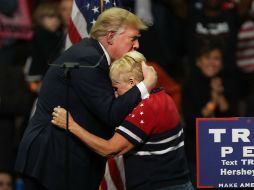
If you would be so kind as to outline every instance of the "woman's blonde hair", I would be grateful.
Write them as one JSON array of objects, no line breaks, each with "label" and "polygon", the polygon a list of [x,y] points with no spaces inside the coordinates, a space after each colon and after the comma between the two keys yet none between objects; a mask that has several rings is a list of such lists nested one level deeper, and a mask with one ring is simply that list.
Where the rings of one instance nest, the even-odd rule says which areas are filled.
[{"label": "woman's blonde hair", "polygon": [[130,12],[124,9],[120,8],[113,7],[113,8],[108,9],[101,13],[92,27],[90,32],[90,36],[95,39],[97,39],[102,36],[104,36],[109,32],[119,32],[119,30],[124,29],[125,26],[132,26],[140,30],[144,30],[148,28],[147,27],[137,16]]},{"label": "woman's blonde hair", "polygon": [[125,54],[120,58],[112,63],[110,67],[110,77],[113,83],[114,82],[120,81],[127,82],[130,77],[134,77],[134,79],[138,82],[142,81],[144,79],[142,69],[142,62],[146,62],[146,59],[143,54],[142,54],[137,51],[132,51]]}]

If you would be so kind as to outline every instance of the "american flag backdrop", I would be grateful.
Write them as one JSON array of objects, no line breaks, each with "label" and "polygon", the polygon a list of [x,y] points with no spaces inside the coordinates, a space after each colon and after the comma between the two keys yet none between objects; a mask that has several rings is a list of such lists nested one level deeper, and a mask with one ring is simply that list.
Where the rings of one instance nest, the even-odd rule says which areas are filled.
[{"label": "american flag backdrop", "polygon": [[102,11],[111,7],[119,6],[120,5],[119,0],[73,0],[73,4],[70,23],[68,29],[68,33],[66,41],[66,49],[68,48],[72,45],[78,42],[83,38],[89,36],[89,32],[93,23],[94,23],[99,15]]},{"label": "american flag backdrop", "polygon": [[[119,0],[74,0],[72,10],[70,23],[68,28],[68,32],[66,40],[66,49],[78,42],[83,38],[88,37],[92,25],[102,11],[111,7],[119,6],[120,4]],[[125,179],[122,156],[121,157],[113,158],[108,160],[104,177],[101,183],[100,190],[125,190]]]}]

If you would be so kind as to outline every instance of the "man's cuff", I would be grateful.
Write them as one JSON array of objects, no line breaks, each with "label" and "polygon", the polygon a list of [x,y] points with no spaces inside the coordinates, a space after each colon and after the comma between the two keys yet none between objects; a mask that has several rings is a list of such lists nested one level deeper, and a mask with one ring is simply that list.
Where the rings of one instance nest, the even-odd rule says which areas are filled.
[{"label": "man's cuff", "polygon": [[149,93],[146,87],[143,82],[141,82],[137,84],[137,86],[139,90],[141,93],[141,98],[144,99],[148,98],[149,97]]}]

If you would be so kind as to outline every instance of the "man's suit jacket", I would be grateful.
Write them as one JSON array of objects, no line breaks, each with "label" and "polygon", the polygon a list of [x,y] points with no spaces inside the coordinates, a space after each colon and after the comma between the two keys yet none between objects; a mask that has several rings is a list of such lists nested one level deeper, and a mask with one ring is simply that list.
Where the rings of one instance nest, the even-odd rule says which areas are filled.
[{"label": "man's suit jacket", "polygon": [[[42,184],[49,189],[56,190],[64,189],[68,179],[72,190],[97,190],[100,181],[104,173],[106,159],[96,154],[75,137],[70,135],[68,142],[69,146],[68,168],[66,170],[66,153],[65,149],[66,143],[66,131],[55,127],[51,123],[51,115],[54,107],[59,105],[66,108],[66,92],[67,82],[62,68],[52,66],[46,74],[39,96],[36,110],[25,132],[19,148],[16,163],[16,170],[26,175],[36,178]],[[115,100],[113,90],[109,76],[109,66],[105,55],[97,40],[85,39],[75,45],[62,54],[54,63],[60,65],[66,62],[77,62],[84,66],[100,64],[95,68],[87,68],[71,69],[70,74],[69,109],[74,119],[83,127],[92,133],[106,139],[110,138],[113,133],[116,126],[120,124],[125,117],[137,104],[141,100],[141,96],[140,92],[136,86],[120,97]],[[66,172],[68,175],[66,179]]]}]

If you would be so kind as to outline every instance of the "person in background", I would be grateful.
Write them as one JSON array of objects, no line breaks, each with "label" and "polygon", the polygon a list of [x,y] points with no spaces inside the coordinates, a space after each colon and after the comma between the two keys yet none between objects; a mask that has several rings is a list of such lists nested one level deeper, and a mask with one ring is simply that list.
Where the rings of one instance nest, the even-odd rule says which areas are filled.
[{"label": "person in background", "polygon": [[[235,104],[238,105],[243,95],[243,90],[244,84],[242,80],[242,74],[236,63],[237,35],[241,25],[246,18],[247,14],[251,7],[252,0],[241,0],[237,1],[233,0],[205,0],[201,1],[199,0],[200,3],[198,8],[192,10],[188,15],[189,26],[188,37],[188,58],[189,74],[187,74],[187,78],[191,77],[191,75],[195,75],[197,71],[197,67],[195,65],[196,57],[196,52],[198,49],[197,45],[200,37],[210,37],[208,36],[220,37],[225,42],[223,68],[223,75],[229,79],[231,78],[237,88],[232,89],[232,93],[236,94],[238,98]],[[233,89],[237,90],[233,92]]]},{"label": "person in background", "polygon": [[[108,138],[113,134],[115,128],[141,100],[141,98],[145,98],[154,86],[157,80],[156,74],[153,68],[143,64],[144,80],[130,90],[123,96],[114,99],[114,93],[108,73],[111,62],[119,58],[125,53],[133,50],[139,47],[138,36],[139,38],[139,30],[148,28],[140,19],[125,9],[117,8],[110,8],[101,13],[91,30],[90,34],[91,38],[85,39],[66,50],[53,64],[58,66],[51,67],[45,75],[38,99],[34,116],[31,119],[21,141],[16,161],[16,171],[26,175],[25,184],[29,187],[25,190],[47,189],[52,190],[64,189],[75,190],[97,190],[105,170],[106,159],[99,156],[93,152],[77,139],[72,136],[68,136],[69,151],[66,150],[66,133],[59,129],[52,127],[51,120],[51,113],[54,107],[58,105],[65,105],[72,113],[73,118],[88,130],[101,137]],[[81,67],[70,71],[70,80],[66,79],[64,69],[59,68],[66,62],[79,63]],[[70,91],[67,95],[66,92],[68,86]],[[83,113],[85,117],[79,115],[79,113]],[[63,157],[68,153],[68,157]],[[65,103],[69,100],[69,104]]]},{"label": "person in background", "polygon": [[0,64],[0,126],[0,169],[11,171],[13,171],[17,146],[17,142],[20,137],[18,133],[22,130],[24,124],[28,118],[30,108],[32,104],[31,100],[33,97],[30,92],[24,80],[24,77],[20,66],[15,66],[8,62],[4,64]]},{"label": "person in background", "polygon": [[[28,10],[21,11],[21,6],[26,8],[27,3],[15,0],[1,0],[0,15],[1,34],[0,37],[0,163],[1,183],[3,178],[7,180],[9,173],[7,172],[13,173],[16,153],[19,140],[24,127],[28,119],[32,96],[24,80],[23,69],[25,58],[27,54],[28,44],[27,37],[31,31],[29,23],[24,23],[22,18],[27,18],[26,22],[30,17]],[[9,185],[3,182],[1,188],[9,189]],[[26,30],[20,30],[18,29],[25,29]],[[24,32],[26,37],[23,36]]]},{"label": "person in background", "polygon": [[195,72],[195,62],[196,50],[198,49],[197,45],[200,37],[218,36],[222,38],[225,43],[224,58],[224,70],[230,73],[235,72],[237,68],[236,65],[236,56],[235,56],[237,40],[237,35],[240,27],[242,23],[246,17],[251,6],[252,0],[241,0],[237,3],[231,3],[231,7],[225,5],[226,0],[203,0],[199,8],[194,9],[188,14],[189,18],[189,38],[189,57],[192,68]]},{"label": "person in background", "polygon": [[254,53],[253,49],[254,39],[254,3],[253,1],[252,6],[252,7],[246,20],[242,25],[238,34],[237,50],[236,55],[237,53],[237,64],[238,66],[242,72],[243,83],[242,84],[244,93],[243,102],[244,103],[242,107],[242,115],[245,116],[249,117],[253,116],[254,110]]},{"label": "person in background", "polygon": [[[176,107],[171,97],[167,95],[165,91],[160,89],[154,89],[148,97],[140,102],[134,109],[116,129],[115,134],[108,141],[90,133],[73,120],[72,116],[70,116],[69,131],[76,136],[94,151],[100,155],[106,157],[110,157],[124,155],[126,183],[126,189],[139,189],[145,190],[149,189],[180,190],[192,190],[193,188],[189,180],[187,162],[185,155],[184,146],[183,128],[180,122],[180,117]],[[127,53],[122,57],[111,64],[110,69],[110,76],[112,84],[115,89],[115,95],[117,98],[123,95],[138,83],[143,80],[142,66],[142,62],[146,62],[145,57],[140,53],[136,51],[132,51]],[[66,125],[66,110],[59,107],[54,109],[52,123],[64,129]]]},{"label": "person in background", "polygon": [[64,30],[65,35],[67,32],[70,21],[70,19],[72,8],[73,0],[61,0],[60,2],[59,9],[61,17]]},{"label": "person in background", "polygon": [[35,11],[33,16],[34,26],[34,34],[32,40],[32,55],[27,59],[25,72],[26,74],[26,79],[29,85],[32,92],[38,93],[41,85],[41,82],[49,66],[48,64],[54,61],[55,58],[59,56],[62,50],[62,42],[63,34],[61,24],[62,26],[61,20],[60,13],[56,3],[49,2],[39,4]]},{"label": "person in background", "polygon": [[237,116],[237,106],[235,102],[237,98],[235,93],[232,93],[236,90],[235,84],[230,77],[229,79],[222,75],[224,59],[224,47],[221,39],[216,37],[211,37],[209,38],[201,38],[199,42],[199,48],[197,52],[196,58],[196,62],[197,70],[196,75],[193,75],[189,82],[183,86],[183,100],[182,105],[183,117],[186,127],[185,126],[186,134],[186,150],[193,182],[195,185],[196,174],[195,170],[196,166],[195,155],[196,154],[195,145],[196,134],[195,129],[195,119],[199,117],[233,117]]},{"label": "person in background", "polygon": [[62,21],[63,31],[63,36],[62,51],[63,51],[69,48],[73,44],[70,41],[70,36],[72,32],[71,25],[70,27],[71,20],[72,8],[73,4],[73,0],[60,0],[60,2],[59,9]]},{"label": "person in background", "polygon": [[0,171],[0,190],[13,190],[13,179],[12,175],[8,172],[4,171]]}]

